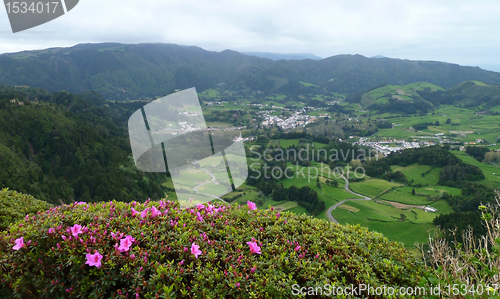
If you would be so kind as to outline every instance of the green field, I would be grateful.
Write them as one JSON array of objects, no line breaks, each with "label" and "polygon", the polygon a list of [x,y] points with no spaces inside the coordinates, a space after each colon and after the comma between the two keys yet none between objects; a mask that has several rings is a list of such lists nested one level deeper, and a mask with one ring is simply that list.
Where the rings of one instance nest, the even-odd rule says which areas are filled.
[{"label": "green field", "polygon": [[368,178],[361,182],[355,182],[350,184],[350,189],[353,191],[372,198],[378,196],[382,193],[392,188],[402,185],[398,183],[392,183],[384,180],[378,179]]},{"label": "green field", "polygon": [[[428,231],[436,228],[433,225],[429,223],[419,224],[421,223],[414,223],[409,220],[401,221],[393,219],[388,222],[377,221],[368,219],[367,216],[340,209],[336,209],[331,214],[342,224],[358,224],[362,226],[367,227],[372,231],[376,231],[381,233],[390,240],[404,243],[406,248],[414,248],[414,244],[417,243],[423,244],[428,242]],[[373,217],[378,213],[372,210],[369,215]],[[405,215],[414,214],[410,211],[405,213]],[[391,219],[382,215],[381,215],[385,219]],[[353,202],[348,202],[351,207]],[[413,219],[416,217],[410,215]]]},{"label": "green field", "polygon": [[456,156],[466,163],[477,166],[482,170],[485,176],[485,180],[480,181],[478,182],[493,188],[500,188],[500,167],[493,165],[488,164],[478,161],[464,152],[456,151],[452,151]]},{"label": "green field", "polygon": [[409,193],[407,190],[402,191],[399,187],[395,189],[390,191],[382,195],[380,198],[384,200],[414,205],[426,205],[431,203],[432,201],[427,200],[427,196],[423,196],[411,195],[411,189]]},{"label": "green field", "polygon": [[439,180],[439,173],[441,169],[440,167],[432,168],[431,166],[425,165],[414,164],[405,167],[399,166],[391,166],[391,170],[394,172],[399,171],[403,173],[409,181],[410,181],[414,184],[419,184],[433,186],[431,185],[436,185]]}]

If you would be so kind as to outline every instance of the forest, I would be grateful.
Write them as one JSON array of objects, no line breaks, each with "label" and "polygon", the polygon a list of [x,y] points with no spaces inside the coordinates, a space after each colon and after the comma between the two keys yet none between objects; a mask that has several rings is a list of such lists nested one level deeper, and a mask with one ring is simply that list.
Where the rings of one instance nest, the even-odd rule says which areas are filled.
[{"label": "forest", "polygon": [[19,90],[0,85],[0,165],[0,188],[7,187],[13,190],[29,194],[55,204],[70,203],[76,201],[93,202],[115,200],[127,202],[135,200],[158,199],[164,197],[164,191],[161,185],[164,179],[163,175],[143,173],[137,170],[130,155],[130,148],[125,123],[126,108],[116,109],[109,105],[105,105],[102,97],[92,92],[77,94],[62,92],[49,93],[43,90],[27,88]]}]

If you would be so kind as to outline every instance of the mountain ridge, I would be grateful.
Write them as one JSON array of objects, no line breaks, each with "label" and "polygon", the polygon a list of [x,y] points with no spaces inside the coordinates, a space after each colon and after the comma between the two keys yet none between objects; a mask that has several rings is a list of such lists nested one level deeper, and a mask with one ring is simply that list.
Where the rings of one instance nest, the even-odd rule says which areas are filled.
[{"label": "mountain ridge", "polygon": [[44,88],[50,91],[65,90],[72,92],[81,92],[93,90],[102,94],[108,100],[122,101],[152,98],[170,93],[177,89],[196,87],[199,92],[222,83],[226,83],[227,88],[238,90],[257,90],[267,93],[290,91],[297,87],[300,81],[313,83],[322,90],[347,94],[359,92],[384,83],[396,85],[403,85],[423,81],[447,88],[468,80],[476,80],[491,84],[500,84],[500,73],[483,70],[479,68],[432,61],[414,61],[388,58],[384,59],[371,59],[358,54],[354,55],[338,55],[319,60],[273,60],[246,55],[232,50],[218,52],[208,51],[196,46],[183,46],[172,44],[136,44],[102,43],[100,44],[81,44],[67,48],[55,48],[4,54],[0,55],[0,83],[7,85],[23,85]]}]

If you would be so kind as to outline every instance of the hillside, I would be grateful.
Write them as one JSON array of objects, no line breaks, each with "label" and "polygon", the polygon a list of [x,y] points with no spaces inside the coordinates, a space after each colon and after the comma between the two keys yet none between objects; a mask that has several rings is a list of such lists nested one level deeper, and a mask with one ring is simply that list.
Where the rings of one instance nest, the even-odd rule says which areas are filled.
[{"label": "hillside", "polygon": [[413,102],[414,100],[423,99],[418,93],[418,91],[425,91],[432,92],[440,90],[441,91],[444,89],[431,83],[421,82],[401,86],[391,85],[384,86],[368,92],[362,96],[361,103],[363,107],[367,107],[374,103],[383,104],[387,104],[392,99],[396,100],[401,101]]},{"label": "hillside", "polygon": [[500,84],[500,73],[485,71],[479,68],[461,66],[442,62],[414,61],[386,58],[372,59],[359,55],[339,55],[320,60],[281,60],[277,61],[245,55],[234,51],[210,52],[197,47],[191,47],[168,44],[128,44],[104,43],[102,44],[82,44],[67,48],[57,48],[0,55],[0,83],[7,85],[24,85],[44,88],[50,91],[63,90],[74,92],[93,90],[102,94],[108,100],[127,101],[162,96],[175,90],[196,87],[199,92],[224,82],[227,88],[235,90],[245,90],[296,94],[302,90],[313,88],[299,83],[301,81],[316,85],[316,90],[348,94],[359,92],[380,84],[404,85],[422,81],[449,88],[467,80],[477,80],[490,84]]},{"label": "hillside", "polygon": [[482,82],[469,80],[461,83],[454,87],[445,91],[441,90],[435,92],[424,90],[419,92],[419,95],[434,103],[441,104],[452,104],[467,108],[470,107],[476,107],[479,109],[488,109],[500,105],[500,86],[486,84]]},{"label": "hillside", "polygon": [[120,116],[120,111],[112,106],[104,108],[91,103],[103,101],[98,95],[91,93],[75,95],[65,92],[49,93],[43,90],[31,89],[16,89],[0,86],[0,188],[8,188],[21,192],[27,193],[54,204],[70,203],[74,201],[108,201],[114,199],[128,202],[136,198],[160,198],[164,196],[164,190],[160,185],[162,181],[162,176],[138,172],[130,156],[130,147],[127,133]]}]

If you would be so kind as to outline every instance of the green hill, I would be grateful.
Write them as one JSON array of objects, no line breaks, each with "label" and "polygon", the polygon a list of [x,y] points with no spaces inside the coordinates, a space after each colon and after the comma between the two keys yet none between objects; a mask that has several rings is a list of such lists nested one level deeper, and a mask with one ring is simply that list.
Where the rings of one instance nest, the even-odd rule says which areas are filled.
[{"label": "green hill", "polygon": [[486,84],[482,82],[469,80],[461,83],[447,90],[441,90],[433,91],[425,90],[417,92],[419,95],[429,101],[438,104],[451,104],[458,105],[461,107],[476,107],[479,109],[488,109],[500,105],[500,85],[494,85]]},{"label": "green hill", "polygon": [[103,100],[93,93],[75,95],[65,92],[49,93],[45,91],[30,88],[16,89],[0,86],[0,188],[8,187],[13,190],[30,194],[40,199],[56,204],[69,203],[73,201],[106,201],[114,199],[128,202],[136,198],[160,198],[164,196],[164,190],[160,186],[162,182],[161,176],[138,172],[131,157],[128,135],[120,115],[122,108],[112,104],[105,107],[92,104]]},{"label": "green hill", "polygon": [[[0,83],[8,85],[40,87],[51,91],[66,90],[72,92],[79,92],[93,90],[103,94],[106,99],[122,101],[149,98],[165,95],[177,89],[196,87],[199,92],[224,83],[226,87],[235,90],[245,90],[282,93],[290,95],[313,94],[323,91],[347,94],[359,92],[380,84],[404,85],[416,82],[428,82],[442,87],[449,88],[469,79],[479,80],[488,84],[500,84],[500,74],[475,68],[440,62],[399,60],[386,58],[382,59],[373,59],[358,55],[339,55],[320,60],[281,60],[277,61],[245,55],[234,51],[210,52],[197,47],[190,47],[171,44],[131,44],[104,43],[100,44],[82,44],[67,48],[54,48],[0,55]],[[298,82],[307,82],[311,84],[306,86]]]},{"label": "green hill", "polygon": [[415,100],[422,99],[422,97],[416,92],[421,91],[443,91],[444,89],[431,83],[421,82],[401,86],[395,85],[389,85],[378,88],[368,92],[362,96],[361,102],[363,107],[367,107],[374,103],[385,104],[389,103],[389,100],[394,99],[392,100],[412,102]]}]

